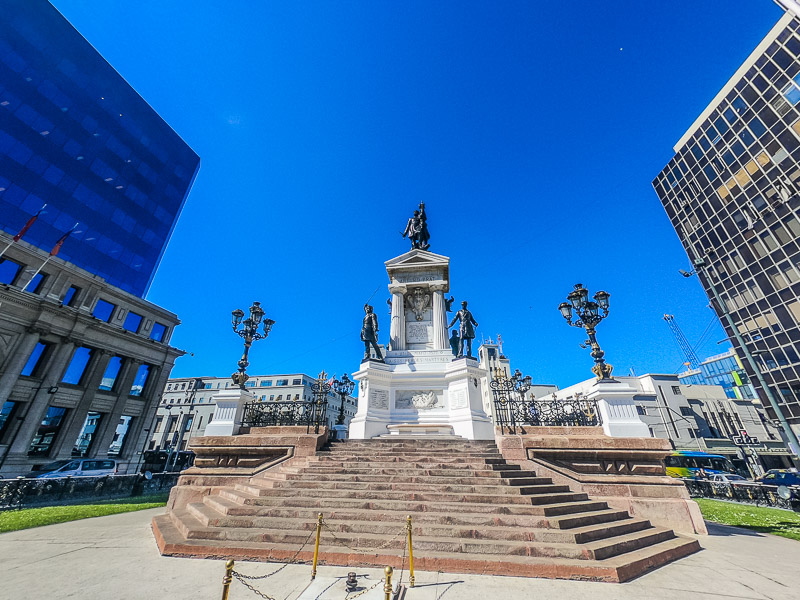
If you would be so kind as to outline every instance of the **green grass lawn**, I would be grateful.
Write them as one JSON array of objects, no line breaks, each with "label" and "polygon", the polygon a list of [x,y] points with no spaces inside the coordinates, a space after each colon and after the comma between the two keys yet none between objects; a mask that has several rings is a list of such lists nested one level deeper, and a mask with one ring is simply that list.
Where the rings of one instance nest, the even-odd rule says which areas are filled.
[{"label": "green grass lawn", "polygon": [[82,504],[23,509],[0,512],[0,533],[59,523],[93,517],[102,516],[165,506],[168,494],[141,497],[123,498],[104,501],[97,501],[90,504]]},{"label": "green grass lawn", "polygon": [[746,528],[763,533],[768,533],[800,541],[800,514],[792,511],[700,498],[696,499],[704,518],[709,521]]}]

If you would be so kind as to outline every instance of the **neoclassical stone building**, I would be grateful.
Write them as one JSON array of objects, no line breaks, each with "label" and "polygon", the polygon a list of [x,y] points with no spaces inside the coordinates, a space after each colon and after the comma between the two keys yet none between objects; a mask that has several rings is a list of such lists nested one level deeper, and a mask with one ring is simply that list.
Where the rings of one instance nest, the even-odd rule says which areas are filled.
[{"label": "neoclassical stone building", "polygon": [[[0,260],[0,476],[15,476],[55,460],[76,457],[116,458],[121,472],[135,470],[160,397],[175,361],[184,352],[169,345],[171,333],[179,321],[175,314],[111,285],[103,279],[57,258],[51,258],[36,279],[23,290],[34,272],[48,259],[48,253],[22,241],[12,244]],[[0,231],[0,251],[11,242],[11,236]]]}]

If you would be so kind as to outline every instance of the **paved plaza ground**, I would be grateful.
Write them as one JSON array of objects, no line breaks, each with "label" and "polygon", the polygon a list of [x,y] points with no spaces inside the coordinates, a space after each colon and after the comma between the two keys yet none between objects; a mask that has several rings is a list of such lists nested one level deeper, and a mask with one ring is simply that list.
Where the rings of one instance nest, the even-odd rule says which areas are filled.
[{"label": "paved plaza ground", "polygon": [[[0,598],[82,598],[86,600],[127,600],[157,598],[204,600],[220,598],[224,561],[160,557],[150,530],[150,520],[165,509],[159,508],[0,534],[0,562],[4,567]],[[710,523],[710,535],[699,537],[704,550],[625,584],[615,584],[423,572],[417,572],[417,587],[408,591],[406,600],[490,600],[514,597],[530,597],[539,600],[575,597],[590,599],[759,599],[779,600],[800,598],[800,542]],[[380,570],[321,566],[315,586],[309,589],[310,565],[290,565],[274,576],[257,584],[260,589],[277,600],[345,600],[343,578],[349,570],[355,570],[369,586],[383,577]],[[247,574],[267,574],[277,566],[257,563],[237,563],[237,570]],[[230,600],[256,599],[255,595],[234,580]],[[379,585],[361,599],[382,598]]]}]

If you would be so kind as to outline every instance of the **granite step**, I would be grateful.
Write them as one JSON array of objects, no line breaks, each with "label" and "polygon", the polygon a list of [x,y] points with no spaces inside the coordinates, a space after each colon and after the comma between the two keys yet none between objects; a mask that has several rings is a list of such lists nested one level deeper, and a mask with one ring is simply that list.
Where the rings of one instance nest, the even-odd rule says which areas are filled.
[{"label": "granite step", "polygon": [[264,477],[253,478],[254,483],[261,479],[286,481],[288,485],[295,484],[305,484],[311,481],[338,483],[375,483],[379,484],[398,483],[432,484],[443,485],[500,485],[507,486],[536,485],[553,482],[550,478],[532,476],[522,477],[503,477],[496,475],[489,477],[478,477],[467,474],[463,476],[435,476],[372,475],[330,474],[318,474],[312,480],[305,473],[283,473],[281,477],[265,477],[271,472],[267,471]]},{"label": "granite step", "polygon": [[[500,484],[486,485],[476,484],[474,479],[463,479],[469,482],[460,484],[445,482],[430,483],[404,482],[385,482],[329,481],[307,481],[303,480],[295,481],[284,480],[271,482],[272,489],[314,489],[347,490],[400,491],[433,492],[438,491],[454,493],[467,493],[524,494],[526,489],[534,489],[556,485],[546,478],[532,478],[527,480],[529,485],[506,485]],[[558,491],[568,491],[569,487],[561,484]],[[248,487],[259,487],[258,482],[254,481]]]},{"label": "granite step", "polygon": [[545,485],[541,486],[530,486],[523,488],[497,488],[506,493],[498,493],[493,490],[489,493],[449,493],[441,490],[430,491],[373,490],[294,488],[274,488],[260,487],[244,484],[238,484],[233,488],[238,491],[244,491],[255,496],[289,499],[301,498],[306,499],[312,498],[374,500],[397,500],[439,502],[454,502],[476,504],[546,504],[569,501],[587,500],[588,496],[584,493],[571,492],[568,486]]},{"label": "granite step", "polygon": [[[575,515],[559,516],[544,516],[540,514],[515,515],[490,512],[475,513],[470,511],[470,507],[462,506],[462,511],[451,513],[430,511],[413,513],[413,523],[448,524],[462,526],[495,526],[570,529],[632,518],[626,511],[610,509],[589,510]],[[273,517],[283,519],[298,519],[302,521],[315,523],[320,510],[316,508],[265,506],[242,504],[218,495],[204,497],[203,502],[221,515],[234,516]],[[381,521],[400,523],[405,521],[408,511],[400,510],[381,510],[337,507],[324,511],[325,519],[368,522]]]},{"label": "granite step", "polygon": [[[418,520],[413,522],[413,536],[444,538],[458,538],[576,543],[584,543],[648,529],[652,527],[648,521],[629,518],[611,524],[602,523],[569,530],[548,528],[546,522],[540,523],[535,519],[528,519],[529,523],[509,525],[495,523],[472,525],[462,525]],[[221,527],[275,529],[301,531],[315,530],[317,525],[316,515],[309,514],[310,518],[302,519],[271,515],[259,516],[246,515],[240,516],[231,516],[217,510],[211,504],[203,503],[192,503],[186,508],[204,527]],[[326,527],[337,533],[371,533],[391,537],[406,526],[406,520],[398,514],[393,520],[375,521],[329,516],[325,517]]]}]

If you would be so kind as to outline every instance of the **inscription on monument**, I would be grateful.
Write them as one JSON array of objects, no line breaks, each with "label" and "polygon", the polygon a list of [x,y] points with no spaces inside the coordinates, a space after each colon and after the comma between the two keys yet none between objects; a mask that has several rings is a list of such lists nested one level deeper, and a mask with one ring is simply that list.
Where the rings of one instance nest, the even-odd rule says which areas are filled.
[{"label": "inscription on monument", "polygon": [[455,391],[450,394],[451,406],[453,409],[466,408],[468,405],[467,394],[465,389]]},{"label": "inscription on monument", "polygon": [[433,329],[430,325],[425,323],[409,323],[407,326],[407,342],[412,343],[426,343],[430,340],[429,333],[429,329]]},{"label": "inscription on monument", "polygon": [[388,410],[389,406],[389,391],[384,389],[376,389],[372,388],[369,393],[369,405],[371,408]]},{"label": "inscription on monument", "polygon": [[399,274],[394,277],[400,283],[408,283],[419,282],[434,281],[442,279],[442,273],[435,271],[421,271],[413,273]]}]

